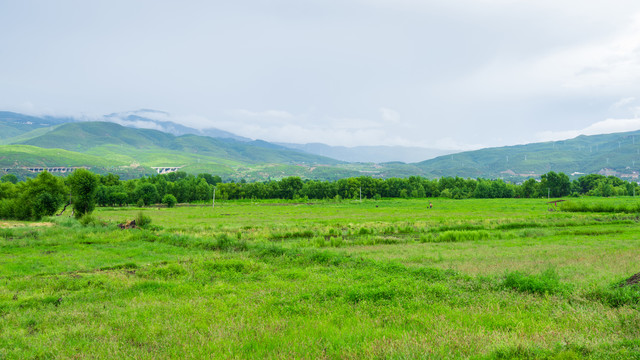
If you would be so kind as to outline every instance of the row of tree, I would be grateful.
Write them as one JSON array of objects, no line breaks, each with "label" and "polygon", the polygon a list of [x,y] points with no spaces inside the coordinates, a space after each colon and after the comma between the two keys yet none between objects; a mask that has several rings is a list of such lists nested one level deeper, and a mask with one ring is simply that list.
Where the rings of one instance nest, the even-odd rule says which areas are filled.
[{"label": "row of tree", "polygon": [[172,206],[178,202],[185,203],[211,200],[215,186],[217,199],[358,199],[447,197],[456,199],[473,198],[523,198],[556,197],[571,195],[612,196],[636,195],[638,183],[628,182],[612,176],[607,177],[596,174],[587,175],[571,182],[567,174],[551,172],[542,175],[540,181],[532,178],[521,184],[506,183],[502,180],[474,179],[465,179],[458,177],[445,177],[438,179],[428,179],[419,177],[379,179],[363,176],[330,181],[303,180],[298,177],[288,177],[278,181],[247,183],[243,181],[223,183],[221,177],[208,174],[191,175],[181,172],[123,181],[116,175],[110,174],[101,176],[84,169],[78,169],[65,178],[57,177],[45,172],[23,182],[18,182],[15,176],[5,175],[0,180],[0,218],[27,219],[36,219],[53,214],[66,204],[72,205],[75,216],[79,217],[92,211],[96,204],[102,206],[122,206],[132,204],[143,206],[160,203]]},{"label": "row of tree", "polygon": [[52,215],[63,206],[72,204],[73,211],[77,218],[92,212],[95,207],[95,197],[100,181],[100,176],[83,169],[78,169],[66,178],[57,177],[47,172],[40,173],[37,177],[18,183],[16,176],[4,175],[0,181],[0,218],[8,219],[35,220]]}]

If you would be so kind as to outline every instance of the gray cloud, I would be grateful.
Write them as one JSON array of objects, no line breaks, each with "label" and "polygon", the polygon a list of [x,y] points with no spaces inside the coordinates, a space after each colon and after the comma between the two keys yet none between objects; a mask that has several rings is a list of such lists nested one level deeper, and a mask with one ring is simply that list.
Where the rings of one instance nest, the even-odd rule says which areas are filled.
[{"label": "gray cloud", "polygon": [[615,103],[640,96],[640,2],[627,0],[597,1],[433,0],[291,0],[223,2],[197,1],[124,1],[94,2],[27,0],[0,4],[0,109],[73,115],[89,118],[129,109],[161,109],[172,115],[150,114],[157,120],[168,119],[199,128],[216,127],[251,138],[295,142],[321,141],[336,145],[407,144],[465,149],[486,145],[503,145],[537,140],[541,134],[568,134],[608,119],[632,118],[638,111],[634,101]]}]

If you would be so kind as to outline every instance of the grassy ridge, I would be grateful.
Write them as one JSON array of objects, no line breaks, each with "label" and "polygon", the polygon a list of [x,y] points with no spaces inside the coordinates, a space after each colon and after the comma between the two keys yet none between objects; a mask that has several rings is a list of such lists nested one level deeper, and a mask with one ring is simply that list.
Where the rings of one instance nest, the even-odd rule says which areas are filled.
[{"label": "grassy ridge", "polygon": [[94,358],[407,358],[637,358],[640,354],[640,288],[620,288],[620,282],[638,271],[637,218],[625,214],[549,212],[543,201],[513,199],[456,201],[437,199],[432,210],[422,201],[315,202],[307,205],[290,202],[218,202],[215,207],[188,207],[143,210],[153,220],[149,228],[123,231],[109,224],[135,218],[140,209],[118,208],[100,209],[86,228],[68,217],[55,218],[53,227],[9,227],[19,223],[7,223],[0,231],[0,346],[0,358],[68,357],[80,354]]},{"label": "grassy ridge", "polygon": [[581,136],[567,140],[483,149],[442,156],[415,164],[431,176],[451,176],[452,174],[463,177],[487,177],[492,178],[511,176],[504,171],[511,170],[517,174],[543,174],[549,171],[562,172],[569,174],[575,172],[588,173],[596,173],[605,168],[612,169],[626,174],[640,170],[640,164],[636,163],[640,149],[640,131],[588,136]]},{"label": "grassy ridge", "polygon": [[[32,166],[87,166],[98,172],[116,172],[124,175],[139,176],[141,170],[153,175],[152,166],[182,166],[185,171],[192,173],[212,173],[225,177],[243,178],[251,180],[263,180],[297,175],[310,178],[333,179],[346,176],[357,176],[362,174],[361,170],[368,171],[371,165],[353,166],[328,158],[296,151],[261,141],[245,142],[192,135],[175,136],[155,130],[127,128],[114,123],[100,122],[80,122],[60,125],[49,128],[40,128],[10,139],[5,139],[3,143],[20,144],[0,147],[0,166],[9,167]],[[141,168],[133,170],[132,166]]]},{"label": "grassy ridge", "polygon": [[84,166],[88,164],[101,167],[118,166],[131,164],[124,159],[107,158],[97,155],[84,154],[61,149],[45,149],[33,146],[25,145],[0,145],[0,167],[29,166]]},{"label": "grassy ridge", "polygon": [[[100,152],[102,148],[106,146],[112,149],[125,149],[118,151],[133,157],[148,153],[167,153],[172,157],[180,156],[191,158],[191,162],[197,157],[224,163],[228,160],[245,163],[254,163],[277,162],[283,163],[299,162],[337,164],[337,160],[290,150],[285,148],[258,141],[250,142],[243,142],[226,139],[216,139],[208,137],[193,135],[176,136],[156,130],[127,128],[114,123],[104,122],[80,122],[64,124],[43,135],[26,140],[20,143],[46,148],[60,148],[80,152]],[[148,162],[148,160],[141,159],[137,162]]]}]

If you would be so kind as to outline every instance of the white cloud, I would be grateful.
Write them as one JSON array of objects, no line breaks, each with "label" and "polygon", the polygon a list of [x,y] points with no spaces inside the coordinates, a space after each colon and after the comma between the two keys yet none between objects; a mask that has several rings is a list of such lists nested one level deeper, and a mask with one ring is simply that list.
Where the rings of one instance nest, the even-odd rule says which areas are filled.
[{"label": "white cloud", "polygon": [[382,119],[388,122],[396,124],[400,122],[400,114],[396,111],[392,109],[383,107],[379,109]]},{"label": "white cloud", "polygon": [[231,110],[229,114],[240,117],[263,118],[291,119],[295,116],[286,111],[278,110],[273,110],[259,111],[257,112],[244,109]]},{"label": "white cloud", "polygon": [[539,141],[547,141],[564,140],[576,137],[580,135],[592,135],[613,133],[620,132],[632,131],[640,129],[640,119],[608,119],[593,124],[581,130],[556,131],[558,132],[549,131],[541,132],[535,135]]},{"label": "white cloud", "polygon": [[119,118],[109,118],[108,120],[117,124],[128,127],[132,127],[145,129],[149,129],[163,131],[167,131],[164,127],[154,122],[148,121],[138,120],[132,121]]},{"label": "white cloud", "polygon": [[[398,119],[398,114],[393,110],[384,108],[380,110],[382,115],[387,117],[386,122],[377,121],[368,119],[351,117],[310,117],[310,115],[294,115],[285,111],[253,112],[244,110],[229,112],[234,115],[234,119],[215,123],[216,127],[247,137],[274,142],[301,143],[323,143],[336,146],[389,145],[420,146],[420,144],[411,141],[404,137],[394,135],[389,123]],[[271,118],[266,117],[270,114]]]},{"label": "white cloud", "polygon": [[339,129],[349,129],[353,130],[366,129],[377,129],[383,126],[378,122],[365,119],[355,118],[329,118],[327,120],[328,128]]},{"label": "white cloud", "polygon": [[637,99],[634,97],[625,97],[616,102],[612,105],[612,108],[621,108],[629,104],[634,102]]},{"label": "white cloud", "polygon": [[640,81],[640,12],[629,15],[627,24],[623,21],[617,31],[599,38],[591,38],[563,46],[540,51],[533,56],[522,57],[517,54],[497,53],[485,64],[477,69],[471,75],[451,84],[450,88],[461,92],[467,97],[487,98],[505,101],[515,98],[549,97],[557,97],[567,94],[594,96],[615,96],[636,92]]},{"label": "white cloud", "polygon": [[439,138],[433,145],[429,145],[426,147],[447,150],[455,150],[464,151],[475,150],[487,147],[486,145],[478,144],[470,144],[464,143],[457,141],[453,138],[449,137]]}]

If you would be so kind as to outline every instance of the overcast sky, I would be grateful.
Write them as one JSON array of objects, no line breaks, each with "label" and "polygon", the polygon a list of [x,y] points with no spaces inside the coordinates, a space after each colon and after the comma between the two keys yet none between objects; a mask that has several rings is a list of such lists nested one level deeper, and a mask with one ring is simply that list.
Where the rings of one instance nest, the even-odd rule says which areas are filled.
[{"label": "overcast sky", "polygon": [[90,117],[145,108],[168,112],[173,120],[194,127],[216,127],[248,137],[283,142],[322,142],[333,145],[409,145],[438,148],[465,149],[574,137],[580,135],[640,129],[640,1],[634,0],[301,0],[169,1],[151,0],[65,1],[0,0],[0,109],[28,113]]}]

